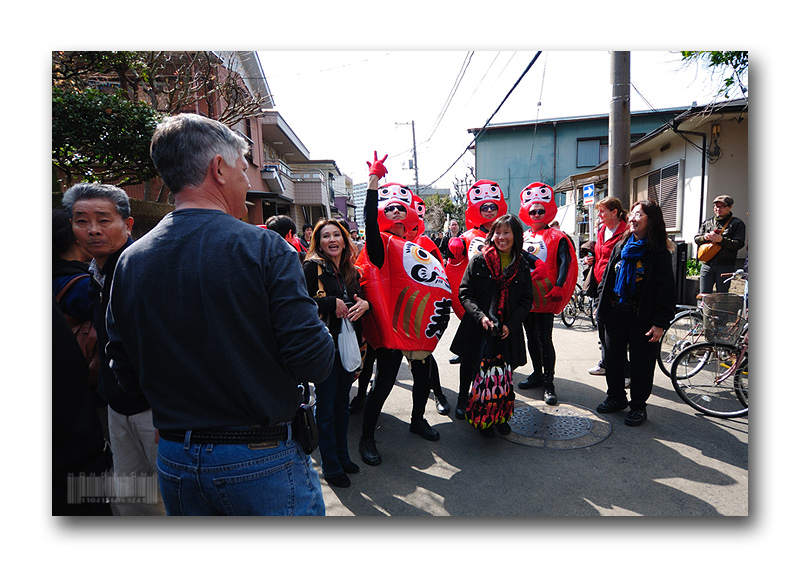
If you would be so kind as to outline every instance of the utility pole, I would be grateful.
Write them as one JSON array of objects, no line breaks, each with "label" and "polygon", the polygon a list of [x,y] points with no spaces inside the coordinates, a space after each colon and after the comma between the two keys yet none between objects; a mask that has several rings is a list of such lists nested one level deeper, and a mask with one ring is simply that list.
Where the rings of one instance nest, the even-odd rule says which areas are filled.
[{"label": "utility pole", "polygon": [[609,119],[609,196],[617,197],[627,209],[631,203],[630,192],[630,52],[612,51],[611,65],[612,98]]},{"label": "utility pole", "polygon": [[[415,172],[415,186],[414,193],[418,195],[419,193],[419,187],[418,168],[416,147],[415,128],[415,124],[413,120],[410,124],[412,127],[413,154],[413,165]],[[396,125],[407,125],[410,123],[396,123]]]}]

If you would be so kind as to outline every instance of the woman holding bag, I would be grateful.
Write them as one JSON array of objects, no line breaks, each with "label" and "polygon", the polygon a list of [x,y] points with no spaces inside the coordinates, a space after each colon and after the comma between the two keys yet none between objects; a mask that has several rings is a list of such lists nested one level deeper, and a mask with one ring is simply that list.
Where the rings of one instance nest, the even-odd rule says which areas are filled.
[{"label": "woman holding bag", "polygon": [[351,483],[347,473],[357,473],[360,469],[349,457],[347,434],[349,422],[349,394],[355,372],[347,370],[343,364],[339,344],[339,336],[346,320],[352,323],[356,333],[360,334],[360,319],[370,308],[370,304],[361,297],[360,274],[355,264],[356,250],[345,227],[336,219],[322,219],[314,228],[303,269],[309,294],[317,302],[319,315],[326,324],[337,346],[334,365],[328,378],[316,386],[316,419],[319,431],[319,446],[323,475],[330,485],[343,488],[349,487]]},{"label": "woman holding bag", "polygon": [[[465,312],[457,330],[450,350],[461,357],[459,396],[459,408],[465,408],[470,385],[480,368],[482,340],[486,332],[495,332],[504,344],[503,350],[512,369],[527,363],[522,325],[533,304],[533,293],[530,267],[522,252],[523,236],[522,224],[516,216],[508,214],[500,217],[494,221],[487,235],[483,253],[474,257],[470,262],[461,283],[458,295]],[[511,433],[509,423],[503,423],[480,431],[485,437],[493,437],[495,428],[501,434]]]}]

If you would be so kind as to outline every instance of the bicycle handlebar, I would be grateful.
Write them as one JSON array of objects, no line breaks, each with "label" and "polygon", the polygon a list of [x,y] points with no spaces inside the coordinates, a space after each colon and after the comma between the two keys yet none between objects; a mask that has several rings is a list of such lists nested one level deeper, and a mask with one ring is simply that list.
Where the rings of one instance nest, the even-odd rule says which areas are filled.
[{"label": "bicycle handlebar", "polygon": [[729,278],[724,280],[724,283],[728,283],[737,277],[742,277],[747,280],[747,273],[743,269],[739,269],[732,273],[724,273],[720,275],[723,277],[731,276]]}]

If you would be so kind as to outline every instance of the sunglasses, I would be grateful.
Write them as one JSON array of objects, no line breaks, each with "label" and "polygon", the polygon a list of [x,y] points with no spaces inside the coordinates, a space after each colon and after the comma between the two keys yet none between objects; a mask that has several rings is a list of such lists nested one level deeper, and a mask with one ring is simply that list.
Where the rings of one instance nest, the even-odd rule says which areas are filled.
[{"label": "sunglasses", "polygon": [[532,209],[530,210],[529,211],[529,215],[532,216],[544,216],[547,212],[543,209]]},{"label": "sunglasses", "polygon": [[406,212],[406,208],[402,205],[388,205],[390,206],[385,207],[384,211],[387,212],[397,211],[402,212]]},{"label": "sunglasses", "polygon": [[496,204],[492,203],[488,203],[480,206],[480,211],[483,212],[495,211],[498,210],[498,206]]}]

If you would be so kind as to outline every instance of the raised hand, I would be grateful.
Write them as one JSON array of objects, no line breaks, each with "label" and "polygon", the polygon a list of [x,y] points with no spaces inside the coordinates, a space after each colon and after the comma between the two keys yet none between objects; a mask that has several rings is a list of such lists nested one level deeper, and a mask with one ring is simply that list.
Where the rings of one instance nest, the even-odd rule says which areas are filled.
[{"label": "raised hand", "polygon": [[385,176],[388,172],[388,171],[384,164],[385,160],[389,157],[387,153],[382,159],[378,159],[377,151],[374,152],[374,163],[366,162],[369,168],[369,175],[376,175],[379,179]]}]

